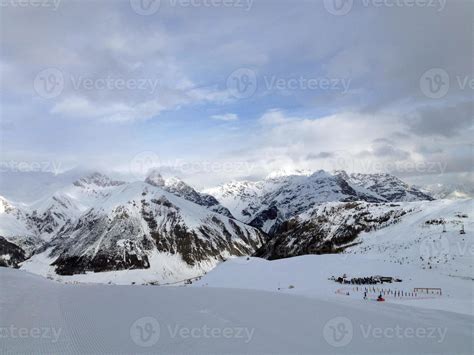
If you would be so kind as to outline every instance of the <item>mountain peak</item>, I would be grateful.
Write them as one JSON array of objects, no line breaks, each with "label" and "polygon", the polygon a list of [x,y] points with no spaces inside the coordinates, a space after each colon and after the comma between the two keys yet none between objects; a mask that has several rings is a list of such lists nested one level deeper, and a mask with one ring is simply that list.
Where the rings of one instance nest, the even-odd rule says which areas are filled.
[{"label": "mountain peak", "polygon": [[93,172],[77,180],[73,184],[76,186],[84,188],[89,185],[94,185],[100,187],[106,187],[119,186],[125,184],[125,182],[111,179],[111,178],[99,172]]},{"label": "mountain peak", "polygon": [[164,187],[165,185],[165,181],[164,179],[158,170],[154,169],[156,170],[152,170],[148,175],[145,180],[145,182],[151,185],[158,187]]},{"label": "mountain peak", "polygon": [[312,174],[313,172],[309,170],[301,169],[286,168],[282,168],[275,171],[274,171],[267,175],[266,179],[273,179],[290,176],[299,175],[304,176],[308,176]]},{"label": "mountain peak", "polygon": [[351,178],[350,177],[348,173],[344,170],[334,170],[332,173],[333,175],[338,176],[342,178],[347,181]]}]

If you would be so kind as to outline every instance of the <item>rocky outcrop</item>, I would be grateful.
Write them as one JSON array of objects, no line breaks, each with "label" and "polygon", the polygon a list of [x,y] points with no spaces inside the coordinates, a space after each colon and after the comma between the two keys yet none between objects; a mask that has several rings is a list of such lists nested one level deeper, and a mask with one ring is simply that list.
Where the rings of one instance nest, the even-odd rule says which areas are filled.
[{"label": "rocky outcrop", "polygon": [[115,192],[105,203],[90,210],[76,221],[60,231],[56,237],[44,247],[55,261],[56,273],[63,275],[68,275],[92,271],[96,272],[117,270],[146,269],[151,266],[150,256],[156,253],[167,253],[180,256],[185,263],[192,266],[197,265],[213,260],[222,260],[228,256],[250,255],[264,243],[266,236],[258,230],[227,217],[210,211],[206,208],[170,193],[158,187],[143,183],[133,183]]},{"label": "rocky outcrop", "polygon": [[261,229],[273,236],[283,222],[309,210],[316,206],[330,202],[338,202],[361,201],[373,203],[410,201],[433,200],[430,196],[405,183],[394,176],[387,174],[348,174],[344,171],[338,171],[331,173],[322,170],[312,173],[307,173],[284,175],[272,175],[263,181],[251,182],[233,182],[207,191],[212,194],[225,206],[229,208],[233,215],[245,222]]},{"label": "rocky outcrop", "polygon": [[6,239],[0,235],[0,267],[9,267],[18,268],[20,263],[26,260],[26,254],[24,250],[20,247],[10,242]]},{"label": "rocky outcrop", "polygon": [[165,180],[158,171],[154,170],[146,177],[145,182],[153,186],[162,188],[166,191],[202,206],[206,207],[212,211],[226,216],[232,218],[234,218],[229,210],[218,202],[216,198],[208,194],[200,193],[180,179],[174,177]]},{"label": "rocky outcrop", "polygon": [[399,206],[386,204],[370,204],[363,202],[351,202],[347,203],[331,203],[317,207],[307,214],[289,220],[282,223],[271,240],[256,252],[255,256],[271,259],[277,259],[310,254],[317,254],[338,253],[358,242],[357,238],[361,232],[367,232],[385,227],[399,222],[401,217],[410,211]]}]

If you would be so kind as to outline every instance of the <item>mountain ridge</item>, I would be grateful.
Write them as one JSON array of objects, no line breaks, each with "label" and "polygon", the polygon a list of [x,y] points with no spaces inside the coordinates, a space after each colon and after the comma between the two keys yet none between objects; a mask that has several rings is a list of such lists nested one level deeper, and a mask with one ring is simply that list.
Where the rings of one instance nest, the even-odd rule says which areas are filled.
[{"label": "mountain ridge", "polygon": [[270,234],[275,233],[279,225],[284,221],[297,215],[321,203],[334,202],[364,201],[373,203],[380,202],[391,202],[433,200],[431,196],[407,184],[393,175],[385,174],[348,174],[344,171],[327,172],[323,170],[319,170],[310,174],[306,171],[299,174],[292,172],[287,175],[279,173],[256,182],[244,181],[238,182],[234,181],[215,188],[205,190],[205,192],[215,196],[218,201],[230,210],[233,215],[245,222],[257,227]]}]

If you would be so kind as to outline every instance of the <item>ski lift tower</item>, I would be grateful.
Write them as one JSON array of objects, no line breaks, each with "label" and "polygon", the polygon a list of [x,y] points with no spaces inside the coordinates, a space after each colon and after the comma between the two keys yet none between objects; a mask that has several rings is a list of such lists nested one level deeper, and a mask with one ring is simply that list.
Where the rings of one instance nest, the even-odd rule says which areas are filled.
[{"label": "ski lift tower", "polygon": [[444,221],[443,224],[443,233],[446,233],[446,225]]},{"label": "ski lift tower", "polygon": [[460,232],[460,234],[466,234],[464,227],[464,224],[462,224]]}]

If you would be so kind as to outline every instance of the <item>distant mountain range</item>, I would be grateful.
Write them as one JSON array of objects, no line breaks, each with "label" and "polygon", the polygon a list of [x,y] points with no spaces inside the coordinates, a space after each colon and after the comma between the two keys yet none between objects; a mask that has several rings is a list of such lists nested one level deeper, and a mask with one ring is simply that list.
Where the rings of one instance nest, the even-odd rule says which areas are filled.
[{"label": "distant mountain range", "polygon": [[[206,269],[229,256],[251,254],[262,245],[266,238],[264,233],[233,218],[228,210],[223,207],[211,196],[199,193],[183,182],[175,179],[166,181],[155,171],[143,182],[127,183],[113,180],[99,173],[94,173],[76,181],[70,186],[35,204],[28,206],[15,205],[2,198],[3,210],[0,216],[0,235],[24,250],[35,240],[34,258],[47,258],[57,274],[68,275],[92,271],[112,271],[130,269],[147,269],[151,267],[150,259],[155,254],[166,253],[180,256],[185,265]],[[21,263],[22,255],[17,253],[16,260],[0,249],[0,255],[12,265]],[[24,259],[32,255],[31,251],[25,252]]]},{"label": "distant mountain range", "polygon": [[399,222],[412,210],[411,203],[417,202],[417,210],[429,205],[434,198],[426,192],[412,186],[389,174],[348,174],[344,171],[328,172],[324,171],[274,174],[263,180],[233,182],[201,192],[177,178],[164,179],[158,171],[151,171],[143,182],[128,182],[112,179],[98,172],[89,173],[34,203],[17,203],[0,196],[0,265],[23,268],[53,278],[71,275],[85,275],[89,272],[101,272],[103,281],[115,282],[119,272],[127,270],[134,282],[171,281],[197,276],[211,269],[219,262],[233,256],[256,255],[271,259],[311,253],[328,253],[341,252],[357,243],[361,232],[377,230]]},{"label": "distant mountain range", "polygon": [[345,202],[352,201],[381,202],[391,202],[433,200],[431,196],[407,184],[393,175],[385,174],[348,174],[344,171],[338,171],[331,173],[322,170],[312,173],[281,175],[273,174],[264,180],[255,182],[246,181],[232,182],[216,188],[206,190],[206,192],[214,196],[239,219],[261,229],[270,234],[274,234],[279,225],[286,220],[304,212],[318,204],[338,201]]}]

